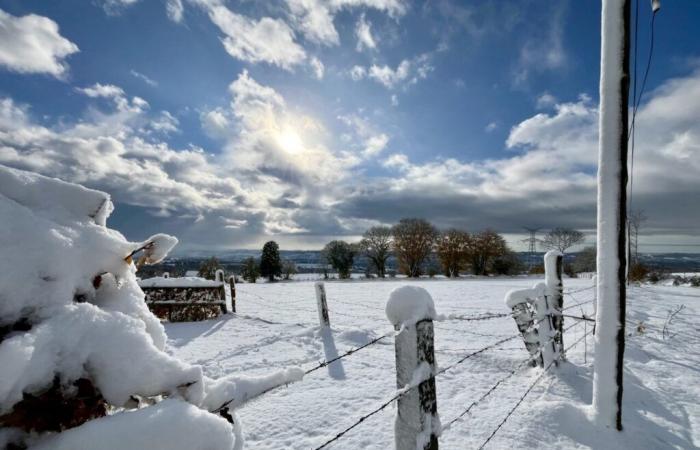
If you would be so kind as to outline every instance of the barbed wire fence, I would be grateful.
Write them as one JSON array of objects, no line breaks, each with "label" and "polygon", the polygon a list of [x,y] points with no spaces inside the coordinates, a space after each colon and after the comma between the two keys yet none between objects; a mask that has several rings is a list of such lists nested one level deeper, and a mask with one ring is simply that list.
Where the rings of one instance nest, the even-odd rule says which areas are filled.
[{"label": "barbed wire fence", "polygon": [[[501,348],[502,345],[521,337],[520,332],[505,336],[475,332],[467,329],[452,327],[444,327],[443,323],[484,322],[513,316],[509,313],[484,312],[475,314],[452,314],[438,317],[435,322],[438,330],[443,329],[486,337],[493,337],[498,339],[481,348],[467,350],[457,359],[445,366],[437,368],[430,376],[436,378],[441,376],[473,358],[487,352],[501,350],[516,350],[525,348]],[[449,430],[486,399],[491,396],[510,379],[522,371],[525,366],[532,365],[533,357],[531,356],[518,363],[500,378],[479,397],[441,428],[441,432]],[[343,438],[346,434],[418,387],[418,383],[398,390],[387,399],[317,446],[316,450],[322,449]],[[321,362],[304,370],[305,375],[311,374],[338,361],[347,358],[399,334],[403,330],[393,330],[389,332],[375,333],[376,337],[361,345],[350,349],[333,358]],[[285,312],[294,312],[315,313],[319,312],[309,308],[299,308],[295,305],[309,304],[304,301],[287,301],[281,304],[254,293],[238,288],[240,293],[249,295],[256,300],[245,299],[258,306],[272,307]],[[550,363],[527,388],[523,395],[492,432],[479,449],[488,444],[523,402],[527,396],[549,371],[554,363]],[[384,312],[384,308],[358,303],[353,303],[334,299],[333,303],[357,306],[371,312]],[[562,315],[577,321],[563,330],[566,331],[592,320],[581,313],[580,317],[569,315]],[[573,295],[596,288],[591,286],[562,293],[577,302]],[[333,315],[362,319],[367,319],[367,316],[337,311],[333,311]],[[564,350],[569,350],[585,340],[593,331],[587,331]],[[592,304],[595,299],[578,302],[561,310],[564,311]],[[219,407],[212,412],[228,412],[227,407],[233,402],[233,398]],[[267,389],[259,394],[257,399],[274,390],[287,386],[285,384]],[[539,349],[540,353],[545,345],[550,344],[554,337],[540,343]],[[541,323],[544,319],[539,319],[534,325]],[[292,325],[307,326],[309,325],[296,323]],[[273,322],[283,324],[288,323]]]}]

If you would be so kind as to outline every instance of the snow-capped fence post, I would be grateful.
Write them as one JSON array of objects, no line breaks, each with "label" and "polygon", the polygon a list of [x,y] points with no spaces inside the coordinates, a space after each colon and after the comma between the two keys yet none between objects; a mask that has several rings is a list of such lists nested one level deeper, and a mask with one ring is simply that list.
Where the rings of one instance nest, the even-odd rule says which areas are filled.
[{"label": "snow-capped fence post", "polygon": [[596,420],[602,426],[622,430],[623,365],[624,361],[626,307],[626,208],[627,168],[629,87],[630,73],[630,0],[602,0],[599,136],[598,190],[597,213],[597,298],[594,375],[593,380],[593,408]]},{"label": "snow-capped fence post", "polygon": [[330,327],[330,323],[327,305],[327,299],[326,295],[325,286],[323,282],[320,281],[315,283],[315,288],[317,305],[319,320],[321,327]]},{"label": "snow-capped fence post", "polygon": [[512,290],[507,293],[505,299],[506,304],[512,311],[512,315],[523,338],[525,346],[532,358],[533,365],[543,366],[543,362],[542,355],[540,351],[540,340],[538,330],[535,321],[537,312],[533,310],[534,305],[538,298],[543,296],[546,288],[544,283],[538,283],[531,289]]},{"label": "snow-capped fence post", "polygon": [[230,288],[231,304],[233,314],[234,313],[236,313],[236,294],[235,277],[234,275],[230,275],[228,280]]},{"label": "snow-capped fence post", "polygon": [[561,252],[555,250],[551,250],[544,255],[546,294],[549,311],[551,312],[552,323],[555,333],[554,340],[562,357],[563,357],[563,325],[564,319],[562,315],[563,303],[563,291],[562,274],[563,256]]},{"label": "snow-capped fence post", "polygon": [[436,369],[434,350],[434,340],[433,319],[436,315],[432,298],[425,289],[414,286],[404,286],[394,290],[390,295],[386,308],[387,317],[397,331],[403,329],[395,336],[395,349],[397,380],[397,388],[405,392],[398,400],[397,415],[395,421],[395,449],[400,450],[437,450],[440,425],[437,409],[436,390],[434,374]]},{"label": "snow-capped fence post", "polygon": [[223,283],[224,281],[224,272],[222,269],[218,269],[215,273],[215,281],[217,281]]}]

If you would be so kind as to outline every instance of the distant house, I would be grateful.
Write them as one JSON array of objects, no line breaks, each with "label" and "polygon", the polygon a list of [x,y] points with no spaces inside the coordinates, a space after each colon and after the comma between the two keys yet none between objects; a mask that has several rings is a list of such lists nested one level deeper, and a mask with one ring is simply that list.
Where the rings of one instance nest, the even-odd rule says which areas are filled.
[{"label": "distant house", "polygon": [[196,270],[189,270],[185,272],[185,277],[196,277],[200,276],[197,274],[200,273]]}]

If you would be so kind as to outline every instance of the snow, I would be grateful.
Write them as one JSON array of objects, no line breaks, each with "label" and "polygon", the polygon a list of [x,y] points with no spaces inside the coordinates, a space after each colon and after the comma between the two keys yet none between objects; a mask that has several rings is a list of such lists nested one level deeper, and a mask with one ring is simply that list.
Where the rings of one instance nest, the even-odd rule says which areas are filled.
[{"label": "snow", "polygon": [[411,325],[421,320],[428,319],[435,319],[437,316],[432,298],[426,289],[416,286],[407,285],[396,288],[390,293],[386,308],[386,313],[389,320],[397,329],[402,325]]},{"label": "snow", "polygon": [[198,277],[181,277],[177,278],[165,277],[151,277],[153,278],[143,279],[138,281],[139,287],[179,287],[183,288],[196,287],[221,287],[223,282],[211,280]]},{"label": "snow", "polygon": [[511,309],[518,304],[527,302],[530,303],[534,303],[534,300],[544,295],[546,290],[546,284],[542,282],[538,282],[531,289],[520,289],[508,291],[505,297],[506,306]]},{"label": "snow", "polygon": [[[643,286],[630,289],[625,398],[624,433],[600,430],[589,420],[593,366],[592,335],[566,353],[568,361],[549,371],[486,448],[551,449],[617,449],[698,448],[700,442],[700,390],[696,387],[700,353],[696,316],[700,311],[700,288]],[[307,369],[326,359],[326,347],[330,342],[319,334],[314,282],[238,284],[238,314],[203,322],[166,324],[170,353],[193,364],[201,364],[207,377],[218,378],[245,367],[247,376],[266,375],[272,367],[300,366]],[[302,381],[269,392],[237,409],[247,449],[314,449],[397,393],[394,342],[390,337],[304,377]],[[384,310],[386,300],[394,289],[405,285],[426,288],[439,312],[449,315],[477,315],[510,312],[502,302],[507,291],[530,288],[533,278],[460,279],[456,280],[415,280],[327,281],[325,285],[332,326],[328,336],[339,354],[391,331]],[[437,378],[438,412],[444,425],[529,357],[520,337],[468,360]],[[478,448],[543,369],[522,367],[490,396],[440,435],[440,446],[447,449]],[[512,319],[508,316],[489,320],[434,322],[437,369],[455,362],[466,354],[518,332]],[[396,408],[392,405],[366,420],[330,446],[334,449],[385,449],[394,447],[393,427]],[[660,332],[668,313],[677,303],[687,306],[672,326],[677,337],[664,340]],[[582,322],[564,334],[567,346],[591,330],[591,324]],[[564,307],[593,299],[593,289],[565,296]],[[591,287],[591,279],[564,279],[564,292]],[[591,303],[566,311],[572,315],[591,314]],[[635,330],[639,321],[644,321],[648,331],[639,335]],[[342,377],[336,377],[338,367],[342,367]]]},{"label": "snow", "polygon": [[[227,403],[233,408],[278,385],[300,380],[304,373],[298,368],[279,369],[255,376],[238,374],[214,379],[205,375],[200,365],[185,362],[165,352],[166,337],[163,326],[147,307],[135,276],[135,267],[127,256],[145,244],[129,242],[119,233],[104,226],[113,206],[107,194],[37,175],[0,167],[0,215],[3,219],[0,235],[3,256],[0,260],[0,326],[5,327],[0,343],[0,416],[11,412],[25,394],[42,394],[57,378],[64,393],[69,393],[76,380],[87,377],[108,403],[114,415],[86,423],[59,434],[36,433],[27,435],[18,430],[0,429],[0,443],[14,442],[42,448],[122,448],[215,449],[240,448],[243,439],[234,440],[234,434],[241,435],[240,424],[233,426],[217,415],[208,412],[211,406]],[[146,241],[148,261],[162,259],[177,240],[167,235],[157,235]],[[133,412],[134,397],[158,399],[163,396],[171,399]],[[15,331],[5,332],[14,325]]]},{"label": "snow", "polygon": [[556,250],[550,250],[544,255],[545,277],[545,282],[549,295],[553,295],[558,288],[560,281],[557,274],[557,262],[558,258],[563,256],[563,254]]},{"label": "snow", "polygon": [[197,450],[217,450],[233,448],[234,440],[230,424],[223,418],[214,416],[203,410],[180,400],[168,399],[154,406],[130,412],[124,412],[89,422],[82,426],[38,440],[36,444],[29,447],[30,450],[115,450],[134,449],[169,450],[177,448]]},{"label": "snow", "polygon": [[149,264],[155,264],[162,261],[175,246],[178,242],[177,238],[163,233],[152,236],[138,246],[140,248],[144,248],[144,261]]},{"label": "snow", "polygon": [[620,185],[623,167],[619,152],[621,141],[627,134],[627,123],[623,123],[622,111],[620,107],[623,56],[624,52],[623,24],[624,16],[624,0],[603,0],[602,6],[600,92],[598,188],[597,211],[597,254],[598,286],[597,332],[595,337],[597,360],[593,390],[593,404],[600,424],[610,427],[616,427],[618,387],[616,378],[618,373],[618,340],[625,340],[620,331],[624,324],[620,324],[621,306],[620,291],[625,289],[618,281],[620,258],[624,258],[625,250],[618,245],[618,236],[622,227],[619,210],[624,207],[624,191]]}]

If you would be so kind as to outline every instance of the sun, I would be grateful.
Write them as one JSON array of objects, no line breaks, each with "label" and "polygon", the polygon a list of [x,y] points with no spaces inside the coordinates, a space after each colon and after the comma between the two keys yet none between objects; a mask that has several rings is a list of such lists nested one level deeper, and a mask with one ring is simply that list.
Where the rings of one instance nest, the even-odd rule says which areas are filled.
[{"label": "sun", "polygon": [[297,132],[293,129],[289,128],[286,128],[280,132],[277,138],[278,143],[281,148],[288,153],[293,154],[299,154],[304,150],[304,145],[301,138]]}]

